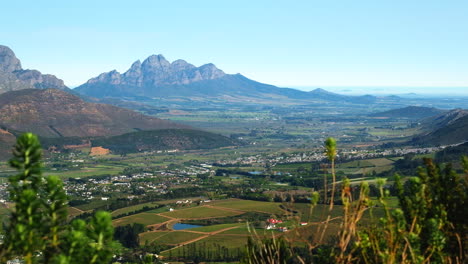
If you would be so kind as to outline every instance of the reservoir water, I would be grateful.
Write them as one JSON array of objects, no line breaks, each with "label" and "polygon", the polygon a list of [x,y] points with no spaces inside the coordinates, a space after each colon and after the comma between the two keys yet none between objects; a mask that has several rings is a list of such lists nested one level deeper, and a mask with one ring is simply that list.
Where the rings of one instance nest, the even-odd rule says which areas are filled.
[{"label": "reservoir water", "polygon": [[172,228],[175,230],[179,230],[188,229],[192,228],[201,227],[200,225],[195,225],[187,224],[177,223],[175,224],[174,224]]}]

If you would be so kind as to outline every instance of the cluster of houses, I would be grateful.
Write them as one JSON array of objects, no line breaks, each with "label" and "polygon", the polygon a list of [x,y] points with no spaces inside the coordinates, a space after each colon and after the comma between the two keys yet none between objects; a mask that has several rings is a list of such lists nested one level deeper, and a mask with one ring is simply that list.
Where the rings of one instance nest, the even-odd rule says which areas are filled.
[{"label": "cluster of houses", "polygon": [[[270,230],[277,230],[281,232],[286,232],[288,231],[288,227],[282,226],[277,227],[276,225],[278,224],[282,224],[283,222],[282,220],[274,219],[275,218],[271,218],[266,220],[267,224],[265,228],[265,229]],[[309,223],[305,222],[300,222],[300,225],[303,226],[307,225]]]},{"label": "cluster of houses", "polygon": [[282,220],[277,219],[271,218],[266,220],[267,224],[265,228],[268,230],[273,230],[273,229],[277,230],[281,232],[285,232],[289,230],[288,229],[287,227],[276,227],[277,224],[280,224],[284,222]]},{"label": "cluster of houses", "polygon": [[[290,163],[305,162],[320,161],[326,158],[323,150],[319,150],[312,152],[271,154],[269,155],[255,155],[238,157],[234,159],[220,160],[215,162],[222,165],[232,165],[236,164],[245,165],[263,165],[268,164],[273,165],[279,163]],[[411,153],[420,154],[432,153],[440,150],[448,146],[441,146],[439,147],[415,148],[410,148],[390,149],[379,151],[363,149],[345,149],[339,152],[344,159],[356,159],[374,158],[388,156],[403,155]]]},{"label": "cluster of houses", "polygon": [[[135,190],[139,190],[139,193],[149,193],[147,192],[162,194],[166,194],[172,186],[183,184],[194,183],[200,179],[186,176],[164,175],[161,175],[154,173],[139,173],[128,176],[126,175],[121,175],[102,178],[93,178],[91,177],[81,180],[81,182],[69,181],[65,181],[64,186],[67,194],[74,199],[80,199],[91,200],[97,198],[105,201],[110,199],[109,197],[116,193],[120,198],[122,194],[128,196],[135,197],[133,193]],[[143,181],[140,179],[155,179],[157,180]]]}]

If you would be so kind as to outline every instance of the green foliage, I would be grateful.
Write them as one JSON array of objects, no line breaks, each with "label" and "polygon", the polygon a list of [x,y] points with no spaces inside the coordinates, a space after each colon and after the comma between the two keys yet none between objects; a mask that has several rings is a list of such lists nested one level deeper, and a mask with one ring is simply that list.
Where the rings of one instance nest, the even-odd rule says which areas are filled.
[{"label": "green foliage", "polygon": [[207,149],[238,145],[238,142],[223,136],[203,131],[184,129],[162,129],[164,130],[146,131],[141,131],[129,133],[117,136],[102,138],[97,138],[92,140],[92,146],[101,146],[109,149],[113,152],[118,154],[137,153],[141,151],[149,151],[175,149]]},{"label": "green foliage", "polygon": [[292,251],[289,245],[285,240],[281,238],[277,238],[265,239],[261,240],[257,238],[255,240],[249,237],[248,242],[246,248],[246,254],[241,263],[248,264],[262,264],[266,263],[273,264],[286,264],[293,256]]},{"label": "green foliage", "polygon": [[331,161],[335,159],[336,155],[336,141],[334,138],[330,137],[326,139],[325,144],[327,158]]},{"label": "green foliage", "polygon": [[468,173],[468,158],[467,156],[463,156],[462,158],[462,162],[465,174],[466,173]]},{"label": "green foliage", "polygon": [[139,234],[144,232],[145,230],[145,225],[137,223],[131,224],[133,225],[128,224],[124,226],[120,226],[116,227],[114,235],[114,238],[119,241],[120,241],[121,244],[127,248],[135,248],[139,246],[140,242]]},{"label": "green foliage", "polygon": [[417,177],[410,178],[404,184],[397,174],[395,184],[401,209],[389,209],[385,199],[386,194],[383,190],[383,184],[379,184],[380,194],[379,202],[384,208],[386,215],[380,219],[380,224],[376,227],[361,232],[358,238],[357,246],[360,250],[362,259],[366,263],[462,263],[466,256],[467,249],[466,240],[467,236],[466,209],[468,201],[466,181],[454,172],[449,164],[443,170],[430,159],[425,159],[425,169],[420,168]]},{"label": "green foliage", "polygon": [[42,167],[41,162],[42,153],[40,143],[36,136],[30,133],[25,133],[19,137],[13,151],[13,157],[10,161],[10,165],[19,171],[17,175],[10,177],[9,191],[11,200],[15,206],[5,233],[5,240],[0,249],[2,262],[17,258],[22,259],[26,264],[39,263],[80,264],[89,263],[110,263],[112,254],[118,246],[113,242],[113,230],[110,213],[104,212],[99,212],[94,215],[89,223],[79,220],[72,221],[71,225],[67,225],[67,200],[62,181],[57,176],[43,177],[41,171]]}]

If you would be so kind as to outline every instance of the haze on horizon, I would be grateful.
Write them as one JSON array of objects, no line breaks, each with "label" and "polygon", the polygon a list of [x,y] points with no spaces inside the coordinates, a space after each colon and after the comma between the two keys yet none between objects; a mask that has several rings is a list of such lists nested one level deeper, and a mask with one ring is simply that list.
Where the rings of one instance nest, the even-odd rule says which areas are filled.
[{"label": "haze on horizon", "polygon": [[[116,69],[121,73],[126,71],[135,60],[142,60],[153,54],[162,54],[169,60],[183,59],[197,66],[211,62],[227,73],[240,73],[254,80],[283,87],[291,87],[306,90],[319,87],[341,93],[367,93],[380,93],[378,89],[384,89],[384,94],[391,86],[396,91],[435,94],[442,90],[454,94],[468,94],[468,34],[466,30],[468,5],[467,1],[344,1],[337,3],[318,1],[296,1],[289,3],[266,1],[238,1],[229,3],[221,1],[174,1],[170,2],[152,1],[137,1],[130,5],[123,1],[85,1],[76,2],[62,1],[8,1],[2,5],[3,12],[0,21],[1,44],[6,45],[13,49],[25,68],[38,69],[45,73],[53,74],[65,81],[66,85],[74,87],[101,73]],[[359,87],[347,89],[342,87]]]}]

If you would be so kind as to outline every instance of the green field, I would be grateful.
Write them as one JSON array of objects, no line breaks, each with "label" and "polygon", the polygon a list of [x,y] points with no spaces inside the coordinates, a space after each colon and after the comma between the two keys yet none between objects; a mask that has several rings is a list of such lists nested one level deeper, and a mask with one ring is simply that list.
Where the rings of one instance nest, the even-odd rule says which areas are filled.
[{"label": "green field", "polygon": [[175,218],[183,219],[206,218],[223,217],[237,215],[242,213],[240,212],[239,212],[224,210],[213,208],[202,206],[197,206],[199,207],[194,207],[186,209],[177,209],[171,212],[162,213],[161,216],[162,215]]},{"label": "green field", "polygon": [[[292,206],[292,210],[298,211],[300,216],[300,221],[319,222],[326,220],[329,213],[329,205],[318,204],[313,208],[311,217],[309,217],[311,208],[310,204],[306,203],[297,203]],[[343,212],[342,206],[338,205],[335,205],[331,213],[331,217],[333,218],[335,217],[342,216]]]},{"label": "green field", "polygon": [[151,208],[156,206],[160,203],[154,202],[147,202],[149,203],[144,203],[132,206],[121,208],[116,210],[111,213],[112,217],[113,217],[124,214],[139,210],[143,209],[146,206]]},{"label": "green field", "polygon": [[248,236],[256,234],[261,236],[266,235],[271,235],[271,233],[277,233],[277,231],[272,231],[264,229],[258,228],[249,227],[248,229],[247,224],[242,224],[236,228],[224,231],[219,234],[234,235],[243,235]]},{"label": "green field", "polygon": [[151,242],[155,242],[159,244],[173,245],[177,245],[200,237],[205,236],[202,234],[182,231],[162,232],[156,231],[158,232],[148,232],[144,233],[140,236],[142,245],[146,241]]},{"label": "green field", "polygon": [[[11,212],[11,210],[10,209],[2,205],[0,208],[0,223],[4,223],[10,221],[8,220]],[[0,229],[3,229],[3,225],[2,226],[1,224]]]},{"label": "green field", "polygon": [[121,226],[129,224],[138,223],[145,225],[145,226],[150,225],[162,223],[171,219],[162,216],[150,213],[140,213],[138,214],[137,214],[121,218],[114,220],[113,223],[114,226]]},{"label": "green field", "polygon": [[104,201],[99,199],[100,200],[92,200],[88,203],[80,205],[74,206],[80,210],[85,211],[96,209],[96,208],[104,206],[108,204],[109,203],[108,201]]},{"label": "green field", "polygon": [[379,173],[391,170],[393,166],[394,161],[386,158],[378,158],[374,159],[356,160],[344,163],[337,164],[337,170],[342,171],[346,174],[370,174],[374,172]]},{"label": "green field", "polygon": [[77,170],[59,171],[55,171],[49,170],[44,172],[44,175],[50,175],[50,176],[54,175],[58,176],[62,178],[80,178],[92,176],[109,175],[114,175],[120,173],[125,167],[123,163],[118,165],[114,164],[110,164],[108,165],[97,165],[92,167],[88,167]]},{"label": "green field", "polygon": [[280,208],[281,203],[268,202],[256,201],[247,200],[233,199],[228,199],[230,200],[213,201],[211,205],[217,207],[227,208],[236,210],[262,212],[280,215],[285,213]]},{"label": "green field", "polygon": [[[202,248],[207,251],[215,251],[217,248],[222,247],[227,249],[236,250],[242,250],[247,243],[247,237],[243,236],[229,235],[228,237],[225,235],[213,235],[195,242],[194,241],[194,246],[198,248]],[[162,253],[161,255],[166,257],[170,255],[175,256],[182,255],[184,250],[183,247],[179,247]]]},{"label": "green field", "polygon": [[83,211],[77,208],[73,207],[68,207],[68,213],[69,217],[74,217],[80,215],[82,212],[83,214]]},{"label": "green field", "polygon": [[151,231],[149,232],[145,232],[140,234],[140,243],[143,244],[147,241],[149,242],[147,243],[155,241],[159,243],[159,240],[156,240],[160,237],[173,232],[169,231]]}]

